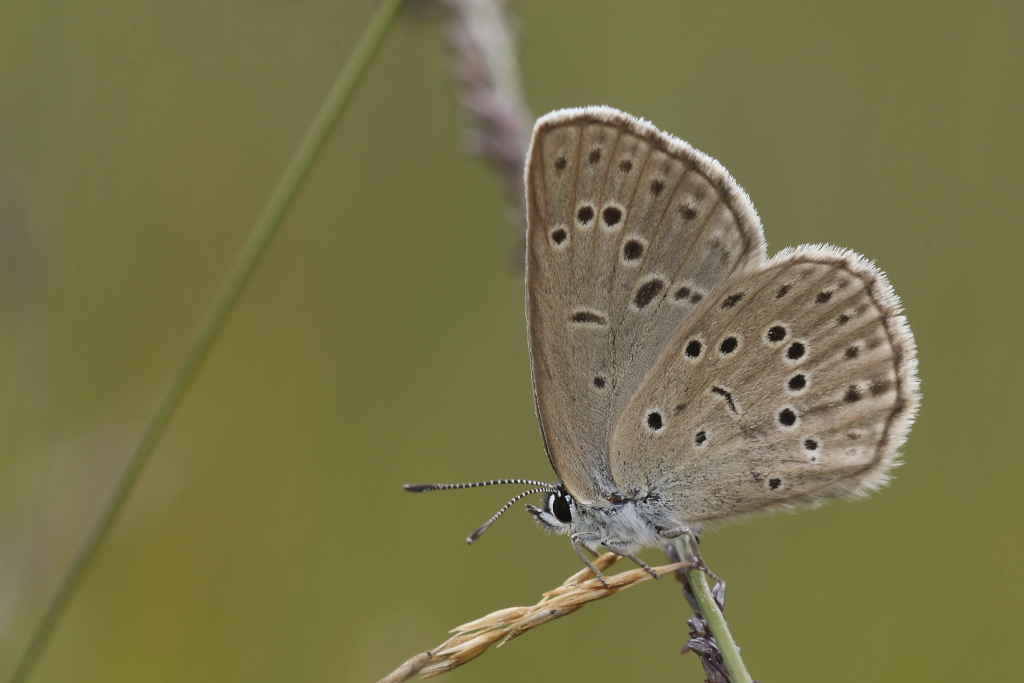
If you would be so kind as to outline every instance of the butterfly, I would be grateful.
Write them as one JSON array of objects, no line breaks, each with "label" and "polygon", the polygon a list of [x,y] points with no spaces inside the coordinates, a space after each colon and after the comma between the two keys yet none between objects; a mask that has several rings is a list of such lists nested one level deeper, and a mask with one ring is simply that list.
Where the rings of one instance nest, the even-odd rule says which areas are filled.
[{"label": "butterfly", "polygon": [[407,485],[415,491],[509,483],[537,485],[513,499],[467,540],[474,541],[517,499],[543,491],[542,505],[528,508],[542,528],[569,536],[576,554],[593,569],[581,548],[595,552],[602,546],[647,567],[635,554],[641,549],[690,533],[701,524],[869,492],[885,484],[917,411],[919,400],[915,342],[886,276],[860,254],[826,245],[804,245],[767,256],[762,226],[750,199],[719,162],[647,122],[606,106],[553,111],[536,122],[526,165],[528,221],[526,260],[526,310],[535,402],[547,455],[559,481],[554,484],[518,479],[462,484]]}]

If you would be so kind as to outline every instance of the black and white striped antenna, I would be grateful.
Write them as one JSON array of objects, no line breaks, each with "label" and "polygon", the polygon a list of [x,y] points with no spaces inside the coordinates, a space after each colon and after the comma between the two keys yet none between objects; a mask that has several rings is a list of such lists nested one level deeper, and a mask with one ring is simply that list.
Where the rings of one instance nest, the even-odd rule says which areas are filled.
[{"label": "black and white striped antenna", "polygon": [[542,492],[550,492],[555,490],[555,486],[544,482],[525,479],[499,479],[480,482],[456,483],[406,484],[404,490],[412,492],[420,492],[440,490],[452,490],[474,488],[486,486],[511,484],[528,485],[537,487],[518,494],[504,505],[484,524],[466,538],[467,544],[471,544],[481,536],[517,501],[531,494]]}]

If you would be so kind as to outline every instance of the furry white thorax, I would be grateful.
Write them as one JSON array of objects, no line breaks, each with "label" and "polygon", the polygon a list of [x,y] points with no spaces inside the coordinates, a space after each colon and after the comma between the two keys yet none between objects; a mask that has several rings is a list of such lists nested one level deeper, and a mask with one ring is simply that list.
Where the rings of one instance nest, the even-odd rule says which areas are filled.
[{"label": "furry white thorax", "polygon": [[555,490],[545,495],[541,509],[528,504],[529,510],[544,529],[553,533],[569,535],[573,541],[596,553],[601,545],[624,556],[631,556],[641,548],[660,545],[670,538],[678,536],[685,532],[685,526],[666,522],[665,516],[645,505],[643,510],[633,499],[599,505],[587,505],[578,502],[559,484]]}]

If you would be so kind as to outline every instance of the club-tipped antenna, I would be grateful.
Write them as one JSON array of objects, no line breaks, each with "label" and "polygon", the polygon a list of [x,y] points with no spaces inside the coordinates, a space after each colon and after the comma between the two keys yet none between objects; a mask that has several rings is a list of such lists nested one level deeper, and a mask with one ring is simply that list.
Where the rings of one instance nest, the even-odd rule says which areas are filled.
[{"label": "club-tipped antenna", "polygon": [[521,485],[541,486],[545,488],[538,490],[553,490],[554,486],[545,482],[525,479],[498,479],[479,482],[461,483],[440,483],[418,484],[407,484],[403,486],[404,490],[412,492],[421,492],[439,490],[448,490],[472,488],[495,485],[515,484]]},{"label": "club-tipped antenna", "polygon": [[503,506],[484,524],[473,532],[466,540],[467,544],[471,544],[486,532],[501,515],[511,507],[514,503],[527,496],[536,493],[544,491],[551,491],[553,487],[545,484],[543,488],[535,488],[521,493],[515,496]]}]

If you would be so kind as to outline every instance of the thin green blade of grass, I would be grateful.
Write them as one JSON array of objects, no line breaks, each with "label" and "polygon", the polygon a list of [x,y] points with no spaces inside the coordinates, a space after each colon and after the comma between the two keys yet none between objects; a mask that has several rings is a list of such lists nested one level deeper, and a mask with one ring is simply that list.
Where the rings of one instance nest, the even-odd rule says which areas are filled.
[{"label": "thin green blade of grass", "polygon": [[383,0],[334,82],[249,233],[236,258],[159,400],[106,503],[47,606],[28,643],[10,679],[10,683],[24,683],[28,680],[93,559],[116,521],[151,454],[229,317],[307,176],[395,20],[405,0]]}]

